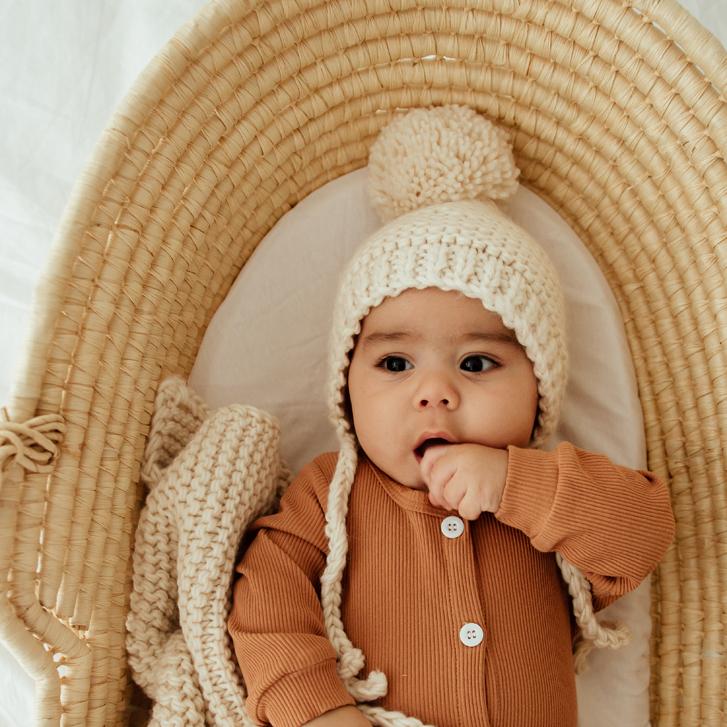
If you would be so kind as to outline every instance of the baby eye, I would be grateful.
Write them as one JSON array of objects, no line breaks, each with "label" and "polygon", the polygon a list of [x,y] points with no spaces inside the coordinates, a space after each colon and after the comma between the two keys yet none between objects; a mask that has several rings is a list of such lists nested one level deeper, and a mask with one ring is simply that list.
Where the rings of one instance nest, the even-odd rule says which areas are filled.
[{"label": "baby eye", "polygon": [[[473,355],[467,357],[462,363],[462,367],[471,372],[475,373],[479,373],[499,366],[499,364],[490,357],[483,355]],[[474,367],[470,367],[469,362],[475,362]],[[476,363],[477,359],[483,360],[481,364]]]},{"label": "baby eye", "polygon": [[[376,366],[390,372],[401,372],[406,369],[401,367],[401,363],[405,364],[409,363],[407,360],[399,356],[386,356],[377,363]],[[393,366],[388,366],[387,362],[394,362]]]}]

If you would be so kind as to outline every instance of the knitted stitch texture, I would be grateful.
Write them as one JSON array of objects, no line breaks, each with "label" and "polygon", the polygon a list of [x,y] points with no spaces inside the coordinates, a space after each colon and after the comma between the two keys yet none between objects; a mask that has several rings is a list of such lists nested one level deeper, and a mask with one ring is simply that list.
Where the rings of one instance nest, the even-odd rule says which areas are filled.
[{"label": "knitted stitch texture", "polygon": [[244,708],[245,690],[233,654],[226,625],[231,599],[231,580],[237,548],[244,530],[255,518],[276,508],[280,496],[290,480],[290,470],[279,460],[279,424],[273,416],[252,406],[232,405],[210,413],[203,401],[175,376],[160,384],[142,471],[142,479],[150,488],[137,528],[133,558],[133,587],[130,598],[126,644],[133,678],[154,702],[150,725],[253,725]]}]

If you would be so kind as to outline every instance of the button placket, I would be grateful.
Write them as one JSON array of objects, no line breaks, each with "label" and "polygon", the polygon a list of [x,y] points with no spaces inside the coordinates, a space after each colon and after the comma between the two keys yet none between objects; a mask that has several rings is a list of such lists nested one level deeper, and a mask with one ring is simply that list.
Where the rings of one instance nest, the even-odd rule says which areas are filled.
[{"label": "button placket", "polygon": [[485,700],[471,699],[471,684],[481,683],[483,695],[485,687],[485,664],[487,657],[485,620],[477,584],[477,572],[475,564],[471,529],[476,523],[468,523],[455,514],[440,519],[439,524],[442,552],[447,573],[449,586],[448,598],[450,606],[448,625],[451,634],[453,654],[458,672],[463,675],[458,691],[462,711],[459,717],[466,724],[489,724]]}]

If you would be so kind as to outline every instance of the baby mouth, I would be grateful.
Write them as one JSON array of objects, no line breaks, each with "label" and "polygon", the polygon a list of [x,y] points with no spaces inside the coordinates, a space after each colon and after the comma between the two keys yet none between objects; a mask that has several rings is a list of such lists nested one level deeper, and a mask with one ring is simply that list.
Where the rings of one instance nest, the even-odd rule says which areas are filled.
[{"label": "baby mouth", "polygon": [[423,457],[424,453],[428,447],[435,445],[444,444],[453,444],[445,439],[436,437],[438,438],[431,438],[426,440],[414,450],[415,457],[417,460],[417,462],[421,462]]}]

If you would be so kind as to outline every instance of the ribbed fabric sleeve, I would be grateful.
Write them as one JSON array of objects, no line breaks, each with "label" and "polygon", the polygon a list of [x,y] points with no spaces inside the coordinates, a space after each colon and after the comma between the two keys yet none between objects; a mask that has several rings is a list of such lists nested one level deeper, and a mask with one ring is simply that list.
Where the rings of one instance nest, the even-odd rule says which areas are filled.
[{"label": "ribbed fabric sleeve", "polygon": [[[511,448],[503,501],[496,515],[485,511],[477,520],[451,523],[455,514],[432,506],[425,491],[404,487],[361,455],[352,488],[347,523],[349,542],[347,566],[343,573],[341,615],[348,636],[367,659],[360,677],[377,668],[387,674],[388,694],[373,704],[408,714],[436,727],[577,727],[577,705],[572,653],[572,604],[555,558],[556,548],[590,577],[600,605],[637,586],[659,560],[673,536],[673,518],[665,485],[650,473],[619,468],[606,459],[563,444],[552,453]],[[318,596],[327,547],[323,526],[327,488],[336,466],[337,452],[319,455],[301,471],[282,498],[280,513],[257,519],[250,529],[257,534],[240,559],[229,628],[249,694],[247,708],[253,718],[276,727],[296,727],[338,706],[354,703],[336,676],[334,652],[326,637]]]},{"label": "ribbed fabric sleeve", "polygon": [[268,716],[270,722],[275,726],[291,727],[303,724],[324,713],[337,707],[354,704],[354,700],[347,693],[337,676],[335,658],[315,665],[303,671],[295,672],[272,684],[260,699],[260,712]]},{"label": "ribbed fabric sleeve", "polygon": [[325,564],[327,545],[324,533],[324,513],[327,482],[313,462],[309,463],[291,483],[281,499],[279,513],[260,518],[251,525],[249,534],[258,533],[235,570],[241,575],[234,586],[232,611],[228,620],[228,627],[248,693],[246,708],[251,718],[262,724],[270,723],[278,727],[296,727],[336,707],[355,703],[337,676],[336,654],[326,635],[319,597],[318,583]]},{"label": "ribbed fabric sleeve", "polygon": [[596,608],[636,588],[657,565],[674,536],[675,524],[667,488],[657,476],[647,470],[635,470],[613,464],[606,456],[581,449],[568,442],[562,442],[552,452],[508,446],[508,468],[505,488],[500,506],[495,515],[500,521],[525,533],[534,547],[543,552],[557,551],[581,570],[591,584]]}]

